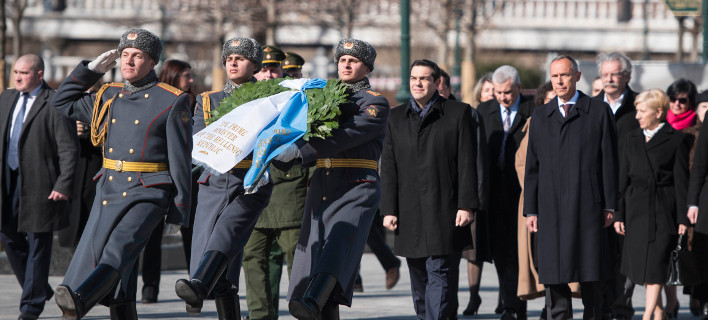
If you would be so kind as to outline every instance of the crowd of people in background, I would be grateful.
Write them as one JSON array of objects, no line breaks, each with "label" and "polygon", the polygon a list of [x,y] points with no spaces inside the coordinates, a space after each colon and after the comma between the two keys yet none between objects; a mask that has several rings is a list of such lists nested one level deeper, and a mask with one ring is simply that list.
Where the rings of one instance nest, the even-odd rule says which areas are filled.
[{"label": "crowd of people in background", "polygon": [[[196,94],[192,89],[195,79],[189,62],[167,59],[155,73],[163,49],[159,38],[145,29],[131,29],[121,37],[117,50],[108,51],[92,61],[82,61],[55,93],[43,80],[43,63],[37,55],[20,56],[13,67],[14,89],[5,90],[0,97],[0,120],[2,156],[2,244],[23,291],[19,319],[37,319],[53,295],[66,319],[81,319],[95,304],[109,305],[112,319],[135,319],[139,272],[143,278],[141,304],[159,303],[162,236],[180,231],[189,274],[174,287],[190,315],[199,315],[205,299],[214,298],[219,319],[241,319],[239,274],[243,268],[249,319],[278,319],[282,265],[287,264],[289,310],[297,319],[339,319],[339,305],[352,306],[353,292],[364,291],[358,266],[366,242],[376,254],[386,274],[386,289],[394,288],[400,277],[401,256],[405,258],[409,271],[414,311],[419,319],[457,319],[459,266],[463,258],[470,293],[461,315],[477,315],[483,302],[479,293],[484,262],[493,262],[500,283],[495,312],[504,320],[527,320],[527,301],[546,296],[541,319],[572,319],[572,297],[583,299],[584,319],[625,320],[633,318],[632,296],[636,285],[646,286],[645,320],[676,319],[679,308],[677,287],[667,285],[672,253],[678,241],[685,249],[681,260],[683,293],[690,295],[692,315],[708,318],[708,220],[698,208],[708,208],[708,126],[702,126],[708,106],[708,90],[700,93],[693,82],[680,78],[666,88],[635,92],[629,87],[633,65],[622,53],[600,54],[590,96],[576,89],[582,73],[573,57],[560,55],[549,64],[550,80],[537,88],[535,96],[523,96],[519,72],[508,64],[478,78],[470,105],[462,102],[451,92],[450,76],[432,60],[415,60],[410,67],[410,100],[394,108],[369,85],[367,75],[373,70],[377,52],[368,42],[344,38],[335,49],[334,60],[352,102],[342,106],[343,116],[333,138],[296,142],[275,159],[254,193],[244,194],[244,176],[252,163],[250,155],[225,174],[215,175],[191,164],[192,135],[206,127],[218,103],[247,83],[286,77],[301,78],[304,60],[300,55],[244,37],[231,38],[222,45],[222,64],[228,81],[222,89]],[[75,247],[76,253],[61,285],[54,291],[47,283],[53,231],[58,231],[61,246]],[[118,60],[125,83],[101,84],[99,80]],[[383,227],[395,232],[393,251],[385,242]],[[39,170],[22,167],[40,158],[49,162]],[[324,160],[348,159],[348,164],[328,163]],[[143,251],[142,271],[136,262]]]}]

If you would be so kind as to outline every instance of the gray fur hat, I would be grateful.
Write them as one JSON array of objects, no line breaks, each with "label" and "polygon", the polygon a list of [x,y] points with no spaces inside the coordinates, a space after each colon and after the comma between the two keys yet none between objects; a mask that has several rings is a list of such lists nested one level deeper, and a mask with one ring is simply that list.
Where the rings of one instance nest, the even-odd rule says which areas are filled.
[{"label": "gray fur hat", "polygon": [[153,33],[147,30],[139,28],[134,28],[125,32],[121,37],[118,47],[119,54],[125,48],[136,48],[145,52],[153,59],[155,63],[158,63],[163,50],[163,44],[159,37]]},{"label": "gray fur hat", "polygon": [[372,45],[368,42],[356,39],[342,39],[337,45],[334,56],[334,63],[337,64],[340,57],[344,55],[350,55],[355,57],[362,61],[369,69],[369,71],[374,71],[374,64],[376,57],[376,51]]},{"label": "gray fur hat", "polygon": [[241,55],[255,64],[257,73],[261,68],[263,54],[263,50],[260,44],[255,40],[251,38],[239,37],[235,37],[225,42],[222,49],[222,65],[225,65],[227,57],[232,54],[236,54]]}]

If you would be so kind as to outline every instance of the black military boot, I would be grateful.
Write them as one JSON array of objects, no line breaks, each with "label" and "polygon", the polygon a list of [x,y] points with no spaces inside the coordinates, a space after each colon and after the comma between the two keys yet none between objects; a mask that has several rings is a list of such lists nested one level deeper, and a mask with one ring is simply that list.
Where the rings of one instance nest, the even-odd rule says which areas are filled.
[{"label": "black military boot", "polygon": [[203,300],[207,297],[214,287],[223,273],[226,269],[228,264],[228,260],[225,255],[217,251],[210,251],[205,253],[200,263],[191,280],[181,279],[177,280],[175,287],[177,296],[187,303],[186,310],[189,315],[199,315],[203,304]]},{"label": "black military boot", "polygon": [[81,284],[74,292],[68,286],[62,285],[58,286],[55,292],[55,301],[63,313],[62,319],[67,320],[80,319],[116,285],[120,278],[120,274],[116,270],[109,266],[104,264],[99,264],[94,270]]},{"label": "black military boot", "polygon": [[325,304],[323,308],[319,314],[317,319],[320,320],[338,320],[340,319],[339,314],[339,304],[331,301]]},{"label": "black military boot", "polygon": [[293,298],[289,303],[289,310],[292,316],[300,320],[318,320],[318,315],[323,309],[337,282],[335,277],[326,273],[317,273],[310,281],[303,297],[299,298]]},{"label": "black military boot", "polygon": [[136,302],[124,302],[122,303],[110,304],[110,320],[136,320],[138,319],[136,307]]},{"label": "black military boot", "polygon": [[218,320],[240,320],[240,310],[239,299],[238,295],[230,294],[230,295],[215,297],[215,303],[218,316]]}]

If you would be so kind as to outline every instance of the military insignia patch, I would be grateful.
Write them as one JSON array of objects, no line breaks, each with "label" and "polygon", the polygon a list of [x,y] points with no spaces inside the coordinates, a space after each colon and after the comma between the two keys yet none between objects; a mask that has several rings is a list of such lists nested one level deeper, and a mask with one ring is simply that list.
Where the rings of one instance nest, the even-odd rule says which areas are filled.
[{"label": "military insignia patch", "polygon": [[129,33],[126,37],[127,40],[136,40],[138,38],[138,34],[133,32],[131,33]]},{"label": "military insignia patch", "polygon": [[366,92],[374,96],[380,96],[381,94],[377,92],[369,90],[366,91]]},{"label": "military insignia patch", "polygon": [[273,49],[269,47],[268,46],[265,50],[264,48],[264,52],[268,52],[269,53],[273,51]]},{"label": "military insignia patch", "polygon": [[232,47],[236,47],[240,46],[240,42],[239,40],[235,40],[231,42],[230,46]]},{"label": "military insignia patch", "polygon": [[371,106],[367,107],[366,112],[367,115],[372,118],[376,118],[378,115],[378,111],[379,113],[378,107],[374,105],[369,105]]},{"label": "military insignia patch", "polygon": [[343,46],[344,49],[352,49],[354,47],[354,43],[352,42],[346,42]]},{"label": "military insignia patch", "polygon": [[190,114],[190,112],[183,112],[181,119],[184,124],[191,124],[192,120]]}]

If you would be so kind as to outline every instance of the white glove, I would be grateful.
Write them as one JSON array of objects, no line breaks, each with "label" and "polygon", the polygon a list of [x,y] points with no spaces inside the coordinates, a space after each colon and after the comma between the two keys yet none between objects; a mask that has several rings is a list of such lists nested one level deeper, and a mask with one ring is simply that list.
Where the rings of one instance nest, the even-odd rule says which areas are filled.
[{"label": "white glove", "polygon": [[284,162],[289,162],[293,160],[294,159],[303,157],[302,156],[299,150],[295,144],[293,143],[286,148],[279,154],[272,159],[274,160]]},{"label": "white glove", "polygon": [[260,179],[255,185],[252,190],[245,192],[247,194],[251,194],[256,193],[259,189],[261,187],[268,184],[270,181],[269,173],[266,171],[261,177]]},{"label": "white glove", "polygon": [[163,235],[173,235],[180,231],[180,226],[175,224],[167,223],[166,223],[163,231]]},{"label": "white glove", "polygon": [[114,49],[103,53],[94,60],[88,64],[88,68],[98,73],[105,73],[112,69],[116,65],[116,61],[119,57],[118,49]]}]

